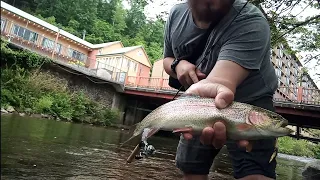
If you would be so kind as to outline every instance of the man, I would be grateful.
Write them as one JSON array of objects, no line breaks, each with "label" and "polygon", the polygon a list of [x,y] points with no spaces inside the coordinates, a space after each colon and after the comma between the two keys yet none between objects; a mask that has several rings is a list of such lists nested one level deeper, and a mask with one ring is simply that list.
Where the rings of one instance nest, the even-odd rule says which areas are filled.
[{"label": "man", "polygon": [[[187,2],[175,5],[171,10],[166,24],[164,46],[164,69],[171,77],[175,78],[187,89],[186,93],[215,98],[215,103],[218,108],[224,108],[234,100],[262,107],[274,111],[272,99],[277,86],[277,78],[273,67],[270,61],[270,29],[268,23],[259,9],[251,4],[241,0],[188,0]],[[261,140],[253,142],[251,151],[247,152],[249,142],[245,140],[238,142],[226,141],[226,128],[222,121],[204,129],[200,137],[194,136],[189,132],[183,132],[177,149],[176,162],[177,167],[184,173],[184,179],[200,180],[206,179],[214,158],[225,143],[233,163],[234,175],[235,179],[275,179],[276,160],[269,161],[275,149],[275,139],[269,140]],[[205,42],[201,40],[209,26],[214,28]],[[203,45],[203,49],[199,51],[194,49]]]}]

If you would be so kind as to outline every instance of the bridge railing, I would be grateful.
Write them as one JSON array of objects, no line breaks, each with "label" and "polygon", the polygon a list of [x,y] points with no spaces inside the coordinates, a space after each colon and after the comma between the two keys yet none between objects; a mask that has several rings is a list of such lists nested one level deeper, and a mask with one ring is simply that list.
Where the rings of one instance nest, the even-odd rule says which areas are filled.
[{"label": "bridge railing", "polygon": [[[274,100],[280,102],[289,102],[301,104],[307,104],[320,105],[320,90],[318,89],[312,89],[300,87],[285,87],[283,86],[278,88],[274,97]],[[151,91],[166,90],[173,91],[177,91],[176,89],[172,88],[168,85],[168,79],[164,78],[146,77],[127,76],[125,86],[128,87],[133,87],[138,89],[140,88],[144,89],[148,89]]]},{"label": "bridge railing", "polygon": [[319,89],[315,89],[300,87],[286,87],[282,86],[278,88],[276,94],[280,94],[280,96],[277,96],[277,95],[273,98],[277,101],[281,101],[297,103],[302,104],[307,104],[320,105],[320,91]]},{"label": "bridge railing", "polygon": [[127,75],[125,86],[130,87],[138,88],[142,88],[149,89],[154,91],[161,90],[177,91],[176,89],[172,88],[168,85],[168,82],[169,80],[165,78],[147,77],[128,76]]},{"label": "bridge railing", "polygon": [[[65,46],[59,41],[62,37],[57,38],[57,34],[53,35],[50,37],[46,35],[40,35],[39,32],[32,30],[32,31],[27,28],[27,25],[23,26],[21,24],[17,24],[13,21],[7,19],[3,19],[5,20],[4,24],[1,24],[1,37],[7,40],[11,43],[33,52],[51,59],[59,64],[66,66],[80,72],[93,76],[98,77],[105,80],[117,82],[124,84],[125,82],[126,73],[119,69],[102,62],[96,62],[85,54],[78,51],[69,46]],[[83,48],[80,44],[79,47]]]}]

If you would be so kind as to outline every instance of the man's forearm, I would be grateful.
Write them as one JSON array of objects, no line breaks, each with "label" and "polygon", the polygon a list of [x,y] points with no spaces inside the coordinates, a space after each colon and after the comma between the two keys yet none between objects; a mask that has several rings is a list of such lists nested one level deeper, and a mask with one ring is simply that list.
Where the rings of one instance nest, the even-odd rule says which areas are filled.
[{"label": "man's forearm", "polygon": [[249,75],[249,70],[246,69],[234,62],[226,60],[219,60],[214,67],[206,79],[214,83],[218,83],[223,85],[227,87],[234,93],[236,92],[236,89],[238,85],[242,83],[245,78]]},{"label": "man's forearm", "polygon": [[163,64],[164,70],[165,70],[167,74],[168,74],[174,78],[177,78],[176,74],[173,72],[172,73],[171,66],[171,65],[174,60],[174,58],[172,57],[166,57],[165,59],[164,57]]}]

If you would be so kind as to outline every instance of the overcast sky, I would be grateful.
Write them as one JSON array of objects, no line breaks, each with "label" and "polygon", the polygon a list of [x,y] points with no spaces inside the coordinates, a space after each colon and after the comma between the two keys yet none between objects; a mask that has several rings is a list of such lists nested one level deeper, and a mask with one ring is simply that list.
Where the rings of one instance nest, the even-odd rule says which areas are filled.
[{"label": "overcast sky", "polygon": [[[176,0],[155,0],[153,3],[148,5],[145,12],[148,17],[152,19],[156,17],[156,15],[160,13],[165,11],[169,12],[172,6],[179,2]],[[296,14],[300,13],[298,17],[305,18],[305,17],[314,15],[320,13],[320,11],[316,9],[307,8],[304,10],[302,9],[306,6],[304,5],[305,6],[295,8],[292,12],[296,13]],[[304,65],[309,69],[309,73],[311,77],[312,77],[319,88],[320,88],[320,81],[319,77],[317,80],[316,72],[320,73],[320,69],[319,65],[317,68],[315,65],[316,63],[317,62],[313,61],[307,65]],[[309,54],[309,52],[302,52],[299,54],[303,57],[307,54]],[[162,5],[164,1],[165,2],[166,2],[164,6]],[[294,46],[294,44],[290,44],[293,46]],[[301,63],[304,64],[304,62]]]}]

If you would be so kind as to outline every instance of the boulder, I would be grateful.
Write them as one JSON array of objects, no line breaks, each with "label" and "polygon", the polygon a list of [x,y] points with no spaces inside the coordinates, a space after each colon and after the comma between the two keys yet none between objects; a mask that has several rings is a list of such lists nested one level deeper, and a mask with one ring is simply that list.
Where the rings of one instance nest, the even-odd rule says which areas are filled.
[{"label": "boulder", "polygon": [[320,178],[320,160],[315,160],[307,164],[306,165],[302,173],[303,179],[306,180],[319,180]]},{"label": "boulder", "polygon": [[9,112],[7,111],[3,108],[1,108],[1,113],[7,114]]},{"label": "boulder", "polygon": [[12,113],[16,110],[11,106],[8,106],[6,110],[7,112]]}]

